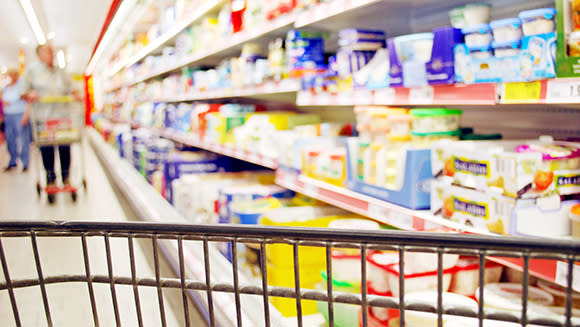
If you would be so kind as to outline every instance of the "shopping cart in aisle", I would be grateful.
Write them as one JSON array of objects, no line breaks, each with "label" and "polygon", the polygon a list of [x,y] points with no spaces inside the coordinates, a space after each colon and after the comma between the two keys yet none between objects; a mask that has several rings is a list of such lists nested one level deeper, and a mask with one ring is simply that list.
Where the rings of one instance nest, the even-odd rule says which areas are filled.
[{"label": "shopping cart in aisle", "polygon": [[[116,325],[143,326],[144,321],[156,326],[167,326],[164,291],[170,289],[182,293],[184,325],[190,326],[187,301],[190,291],[205,293],[209,313],[207,325],[216,326],[216,310],[223,310],[223,294],[231,295],[229,326],[282,326],[274,317],[274,307],[269,302],[282,298],[295,308],[294,326],[313,326],[305,322],[307,307],[314,300],[327,320],[326,326],[345,326],[345,314],[355,313],[356,323],[349,326],[576,326],[580,323],[573,309],[573,287],[577,288],[577,277],[573,275],[580,251],[580,242],[454,234],[419,233],[393,231],[364,231],[219,225],[183,225],[140,223],[44,222],[0,222],[0,259],[4,280],[0,282],[0,312],[4,313],[3,324],[22,326],[23,317],[41,316],[49,327],[69,318],[67,311],[52,310],[55,289],[52,284],[81,283],[86,285],[92,322],[86,321],[83,325],[93,324],[98,327],[103,320],[103,306],[111,306]],[[395,254],[400,258],[392,269],[405,272],[418,262],[410,261],[419,255],[423,264],[433,261],[435,272],[430,284],[424,280],[421,285],[432,290],[412,294],[411,289],[415,287],[409,277],[402,274],[389,280],[392,294],[373,294],[371,283],[375,275],[367,261],[377,250]],[[523,269],[517,301],[505,301],[499,307],[497,298],[486,286],[487,277],[486,264],[491,257],[507,257],[520,259]],[[557,260],[562,266],[561,282],[565,286],[563,305],[557,309],[545,304],[535,288],[529,285],[532,278],[528,269],[535,260]],[[457,255],[474,257],[480,268],[475,271],[478,302],[471,299],[449,301],[448,261]],[[51,238],[76,240],[83,269],[73,274],[45,275],[46,258],[42,258],[43,247]],[[347,293],[334,279],[343,273],[334,262],[339,259],[333,254],[338,248],[358,252],[357,264],[349,264],[360,273],[360,290]],[[241,266],[237,259],[241,244],[255,244],[260,250],[259,260],[261,281],[251,285],[241,285]],[[216,267],[209,250],[219,242],[230,243],[232,251],[231,281],[227,282],[214,280],[210,267]],[[303,273],[304,255],[313,248],[320,250],[323,258],[325,281],[319,288],[311,289],[302,286],[310,276]],[[23,278],[14,274],[10,264],[16,255],[9,247],[14,239],[26,239],[33,254],[30,258],[18,258],[19,264],[28,259],[36,271],[34,278]],[[291,286],[272,286],[270,255],[284,254],[290,268]],[[135,248],[140,239],[150,245],[154,261],[154,277],[140,276],[135,261]],[[168,242],[173,243],[173,252],[164,254],[178,258],[177,278],[162,277],[159,267],[159,248]],[[130,272],[122,274],[112,257],[120,254],[110,248],[115,239],[127,244]],[[28,287],[38,287],[42,296],[36,308],[19,301],[18,293]],[[105,274],[96,274],[91,258],[99,254],[86,244],[99,241],[106,263]],[[97,284],[109,287],[111,301],[104,304],[95,299]],[[120,304],[135,306],[132,317],[118,313]],[[131,301],[118,301],[121,286],[130,289]],[[195,263],[188,249],[195,245],[203,250]],[[250,307],[242,300],[248,296],[258,299],[259,307]],[[192,278],[187,274],[189,268],[203,272],[205,278]],[[145,297],[145,288],[152,289],[153,300]],[[159,309],[142,310],[146,303],[152,304]],[[78,305],[67,310],[82,310],[80,301]],[[513,294],[513,283],[506,294]],[[153,311],[159,314],[154,318],[150,318]],[[13,321],[9,317],[8,311],[12,311]]]},{"label": "shopping cart in aisle", "polygon": [[82,143],[83,130],[84,126],[84,115],[81,102],[73,101],[73,98],[68,96],[46,96],[41,98],[39,102],[31,103],[30,118],[34,143],[39,148],[47,146],[53,146],[55,151],[58,146],[63,145],[68,145],[79,144],[82,154],[78,157],[80,170],[80,179],[77,184],[47,185],[45,181],[42,177],[44,172],[42,165],[38,165],[39,171],[36,187],[39,198],[43,192],[45,192],[49,203],[54,203],[56,193],[70,193],[73,201],[76,201],[78,191],[81,187],[86,190],[85,168],[84,157],[84,147]]}]

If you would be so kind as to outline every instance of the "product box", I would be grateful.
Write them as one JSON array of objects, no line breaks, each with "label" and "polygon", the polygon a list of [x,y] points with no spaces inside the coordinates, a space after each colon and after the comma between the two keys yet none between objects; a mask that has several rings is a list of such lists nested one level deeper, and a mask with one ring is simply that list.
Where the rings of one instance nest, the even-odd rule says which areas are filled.
[{"label": "product box", "polygon": [[218,172],[226,172],[232,170],[232,158],[210,154],[201,154],[193,152],[175,152],[170,154],[169,154],[164,164],[164,175],[167,187],[166,193],[168,197],[169,202],[173,203],[173,197],[172,182],[184,175],[209,173]]},{"label": "product box", "polygon": [[573,8],[575,2],[567,0],[556,0],[555,3],[557,11],[556,18],[557,41],[556,48],[556,72],[558,77],[575,77],[580,76],[580,44],[578,41],[580,36],[577,31],[580,30],[580,23],[577,8]]},{"label": "product box", "polygon": [[547,33],[536,35],[523,37],[520,50],[518,55],[503,57],[499,58],[494,56],[487,58],[474,58],[465,44],[460,44],[455,46],[455,69],[458,83],[483,83],[528,81],[537,80],[555,77],[555,61],[556,33]]},{"label": "product box", "polygon": [[236,127],[240,126],[244,124],[246,118],[246,114],[242,113],[233,113],[229,114],[215,113],[209,113],[205,116],[206,120],[206,131],[204,136],[204,140],[217,143],[224,144],[231,138],[230,132]]},{"label": "product box", "polygon": [[455,75],[454,46],[461,43],[463,39],[461,30],[449,26],[440,28],[433,29],[433,45],[430,60],[426,63],[419,61],[413,61],[401,62],[394,37],[387,40],[387,48],[389,53],[390,75],[390,79],[389,83],[391,87],[407,87],[422,86],[430,84],[455,84]]},{"label": "product box", "polygon": [[405,164],[401,171],[404,176],[400,189],[396,190],[387,189],[376,185],[370,184],[360,180],[357,175],[359,153],[359,141],[356,137],[346,142],[347,156],[347,188],[360,193],[382,200],[413,209],[428,209],[430,202],[430,193],[429,183],[433,176],[431,170],[431,150],[427,149],[415,150],[407,150],[404,160]]},{"label": "product box", "polygon": [[454,184],[473,189],[495,191],[513,198],[533,198],[549,196],[554,194],[567,195],[580,193],[580,144],[569,142],[553,142],[549,140],[539,140],[535,141],[526,140],[522,141],[439,141],[432,146],[431,161],[433,175],[437,177],[446,176],[452,179]]},{"label": "product box", "polygon": [[560,201],[559,195],[546,201],[545,198],[529,199],[516,199],[488,191],[478,191],[453,185],[440,181],[432,182],[431,199],[431,211],[435,214],[476,229],[502,234],[548,237],[558,237],[570,235],[570,226],[569,213],[572,206],[580,202],[580,200],[568,200]]}]

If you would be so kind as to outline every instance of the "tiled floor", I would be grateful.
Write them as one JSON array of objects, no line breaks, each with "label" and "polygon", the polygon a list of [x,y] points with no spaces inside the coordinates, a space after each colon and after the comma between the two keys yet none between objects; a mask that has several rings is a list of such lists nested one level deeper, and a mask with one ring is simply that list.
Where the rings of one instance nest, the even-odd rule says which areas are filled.
[{"label": "tiled floor", "polygon": [[[59,195],[55,204],[48,204],[45,197],[38,198],[35,186],[37,180],[39,155],[33,150],[33,161],[27,174],[18,170],[5,173],[0,170],[0,220],[64,220],[119,221],[134,220],[134,215],[127,204],[110,183],[96,156],[88,144],[85,148],[87,191],[79,194],[77,203],[73,203],[70,196]],[[86,283],[47,285],[48,300],[54,326],[93,326],[93,318]],[[85,274],[81,244],[79,238],[39,238],[38,243],[44,276],[67,274]],[[1,238],[7,258],[11,279],[37,278],[30,238]],[[16,300],[23,326],[47,326],[45,314],[39,286],[15,290]],[[140,287],[139,292],[144,326],[161,326],[156,288]],[[133,289],[129,286],[116,286],[121,321],[124,326],[138,326]],[[100,326],[116,326],[109,284],[95,285],[95,292]],[[182,295],[180,290],[164,292],[164,297],[167,326],[184,326]],[[130,271],[127,239],[111,239],[114,274],[120,276],[131,276]],[[95,237],[89,240],[89,254],[92,273],[107,275],[107,266],[103,237]],[[154,273],[151,244],[136,241],[135,251],[138,276],[153,277]],[[0,319],[2,325],[14,326],[11,303],[6,291],[0,289]],[[202,325],[197,310],[189,303],[193,327]],[[4,144],[0,148],[0,169],[8,164],[8,155]],[[161,263],[162,276],[176,278],[164,259]],[[80,146],[73,149],[73,160],[80,157]],[[0,267],[0,284],[5,282],[4,273]],[[73,180],[81,180],[77,169]],[[78,161],[72,167],[79,168]]]}]

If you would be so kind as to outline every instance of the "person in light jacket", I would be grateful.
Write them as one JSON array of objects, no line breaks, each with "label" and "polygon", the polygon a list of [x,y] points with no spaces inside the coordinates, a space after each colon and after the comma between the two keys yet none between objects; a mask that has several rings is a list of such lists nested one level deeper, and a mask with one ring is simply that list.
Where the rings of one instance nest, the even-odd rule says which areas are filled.
[{"label": "person in light jacket", "polygon": [[28,104],[21,98],[20,89],[19,72],[16,70],[10,70],[8,74],[10,78],[10,83],[3,89],[2,96],[2,100],[4,112],[5,124],[5,135],[10,158],[9,165],[3,170],[10,171],[16,168],[18,160],[22,162],[23,171],[27,171],[29,165],[30,141],[30,124],[26,121],[22,121]]}]

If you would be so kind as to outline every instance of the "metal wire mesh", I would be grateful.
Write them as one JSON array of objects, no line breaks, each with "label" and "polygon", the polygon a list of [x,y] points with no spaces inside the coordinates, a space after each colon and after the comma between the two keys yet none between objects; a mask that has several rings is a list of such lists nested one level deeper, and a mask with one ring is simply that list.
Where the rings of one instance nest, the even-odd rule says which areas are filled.
[{"label": "metal wire mesh", "polygon": [[[348,231],[342,230],[211,225],[186,225],[134,223],[38,222],[2,222],[0,226],[0,259],[4,280],[0,285],[0,295],[7,294],[13,315],[11,325],[22,326],[22,309],[28,305],[19,301],[15,293],[24,288],[40,287],[43,312],[47,326],[55,325],[49,286],[54,284],[71,283],[86,283],[92,316],[92,324],[99,326],[101,321],[100,306],[111,305],[117,326],[122,325],[117,294],[119,287],[130,286],[133,292],[136,320],[140,327],[144,324],[143,302],[157,301],[159,317],[155,325],[168,326],[163,290],[172,289],[181,290],[184,324],[191,327],[188,298],[193,290],[205,293],[209,313],[208,324],[216,327],[216,300],[226,293],[235,305],[229,318],[238,326],[258,325],[273,326],[271,300],[278,298],[292,299],[295,305],[297,326],[304,326],[304,301],[313,300],[327,304],[329,326],[335,326],[341,303],[360,306],[360,321],[362,326],[372,326],[370,308],[384,308],[398,311],[398,326],[407,326],[406,317],[410,311],[436,315],[434,326],[444,326],[447,318],[453,316],[464,317],[466,326],[487,326],[491,319],[512,322],[517,326],[572,326],[579,323],[572,316],[573,270],[580,248],[580,243],[571,241],[553,241],[541,239],[507,238],[471,235],[418,233],[391,231]],[[395,251],[399,254],[398,270],[405,273],[406,257],[418,253],[429,253],[437,257],[437,300],[435,304],[424,301],[408,301],[405,291],[407,285],[403,273],[399,274],[398,296],[380,296],[369,294],[368,287],[367,254],[377,250]],[[565,309],[561,315],[544,315],[531,311],[528,299],[530,274],[528,269],[532,260],[558,260],[567,268]],[[495,257],[520,258],[523,265],[521,312],[490,309],[485,303],[484,293],[486,260]],[[445,257],[452,254],[476,256],[479,263],[478,307],[446,306],[444,300]],[[41,254],[42,244],[38,241],[49,238],[74,239],[82,251],[82,272],[47,274]],[[361,293],[344,293],[333,290],[333,260],[332,251],[337,248],[354,249],[360,253]],[[291,257],[285,258],[292,267],[292,287],[273,286],[268,279],[268,252],[275,243],[291,246]],[[325,290],[302,287],[301,280],[306,277],[301,269],[304,247],[317,247],[324,253],[326,281]],[[28,278],[13,275],[7,258],[11,255],[4,243],[15,238],[30,240],[36,276]],[[260,251],[258,262],[261,282],[241,284],[241,268],[238,261],[238,244],[257,244]],[[224,242],[231,245],[232,257],[231,279],[224,281],[212,279],[211,247]],[[178,278],[163,277],[159,270],[160,246],[163,242],[174,242],[174,254],[179,260]],[[150,243],[154,266],[154,276],[140,276],[135,261],[135,246],[138,241]],[[110,242],[120,240],[127,242],[130,270],[129,274],[118,274]],[[106,259],[106,274],[95,273],[90,258],[96,254],[86,244],[95,240],[103,242]],[[95,285],[109,285],[111,304],[103,304],[95,299]],[[201,246],[204,256],[192,268],[188,249],[193,243]],[[262,297],[261,308],[251,307],[243,299],[248,296]],[[146,288],[156,289],[156,298],[144,298],[142,291]],[[204,278],[194,278],[187,272],[193,269],[203,271]]]}]

